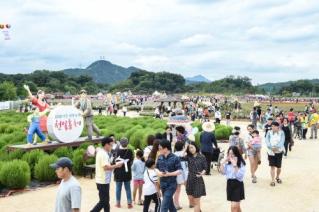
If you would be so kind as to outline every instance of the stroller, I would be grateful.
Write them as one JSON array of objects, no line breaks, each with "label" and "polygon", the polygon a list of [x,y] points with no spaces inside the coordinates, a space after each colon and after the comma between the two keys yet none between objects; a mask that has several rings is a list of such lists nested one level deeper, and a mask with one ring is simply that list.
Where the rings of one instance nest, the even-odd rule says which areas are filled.
[{"label": "stroller", "polygon": [[225,154],[225,150],[221,151],[220,148],[218,148],[214,149],[214,150],[212,158],[212,163],[211,168],[213,168],[214,164],[217,168],[217,171],[220,172],[220,168],[222,159],[223,159]]},{"label": "stroller", "polygon": [[302,141],[302,125],[300,121],[301,120],[296,119],[294,123],[293,137],[296,138],[298,137],[300,141],[301,139]]}]

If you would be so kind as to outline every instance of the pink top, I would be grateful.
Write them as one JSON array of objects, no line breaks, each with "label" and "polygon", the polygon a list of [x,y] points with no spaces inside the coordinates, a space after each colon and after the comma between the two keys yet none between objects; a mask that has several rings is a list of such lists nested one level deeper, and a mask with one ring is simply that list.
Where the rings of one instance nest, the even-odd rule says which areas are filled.
[{"label": "pink top", "polygon": [[252,144],[260,144],[261,145],[262,144],[260,136],[257,136],[253,138],[252,139],[250,142]]}]

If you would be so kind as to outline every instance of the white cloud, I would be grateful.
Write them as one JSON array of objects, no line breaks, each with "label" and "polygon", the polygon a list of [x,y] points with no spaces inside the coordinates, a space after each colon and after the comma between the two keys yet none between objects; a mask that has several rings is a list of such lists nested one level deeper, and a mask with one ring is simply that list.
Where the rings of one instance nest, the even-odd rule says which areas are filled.
[{"label": "white cloud", "polygon": [[196,34],[189,37],[185,38],[180,41],[180,45],[182,46],[189,47],[195,47],[209,44],[210,43],[213,41],[213,37],[211,35],[207,34]]},{"label": "white cloud", "polygon": [[187,76],[202,74],[213,80],[224,77],[229,74],[238,75],[245,75],[251,77],[254,83],[270,81],[282,81],[288,79],[297,79],[301,77],[300,73],[304,73],[302,78],[316,78],[319,67],[319,44],[318,40],[319,28],[317,24],[319,20],[319,2],[315,0],[302,1],[298,0],[262,0],[258,1],[218,0],[214,1],[202,0],[163,0],[159,1],[151,0],[70,0],[66,1],[60,0],[53,1],[47,0],[14,0],[0,2],[1,13],[0,21],[12,24],[10,31],[12,40],[4,41],[0,35],[0,72],[8,73],[27,72],[44,68],[54,70],[72,67],[86,66],[102,56],[113,63],[128,67],[132,65],[151,71],[169,71]]}]

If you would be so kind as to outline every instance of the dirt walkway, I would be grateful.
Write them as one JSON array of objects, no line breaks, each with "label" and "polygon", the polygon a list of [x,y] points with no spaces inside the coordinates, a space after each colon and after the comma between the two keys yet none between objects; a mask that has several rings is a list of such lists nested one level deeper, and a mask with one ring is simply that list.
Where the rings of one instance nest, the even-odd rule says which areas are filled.
[{"label": "dirt walkway", "polygon": [[[314,212],[319,211],[319,167],[318,163],[319,141],[310,140],[302,141],[297,140],[293,152],[290,152],[287,159],[283,159],[283,169],[282,176],[283,184],[272,187],[269,186],[270,180],[268,163],[266,156],[265,147],[263,150],[262,157],[262,163],[257,171],[258,183],[253,185],[251,182],[248,163],[245,179],[245,184],[246,200],[242,202],[242,207],[243,211],[256,212]],[[55,198],[57,186],[49,187],[15,196],[0,199],[0,212],[33,212],[38,211],[45,212],[54,211]],[[225,193],[226,179],[214,170],[212,176],[205,177],[207,196],[202,198],[202,211],[211,211],[224,212],[229,211],[229,204],[226,200],[226,191]],[[94,180],[82,178],[79,178],[83,190],[82,203],[82,211],[87,212],[94,206],[98,199],[98,196]],[[113,207],[115,203],[114,183],[112,183],[111,190],[111,211],[121,212],[124,211],[142,211],[142,206],[135,206],[134,209],[128,210],[126,206],[125,195],[124,189],[122,193],[122,200],[123,209],[116,209]],[[193,211],[188,208],[188,202],[184,188],[181,201],[183,207],[182,212]],[[243,126],[244,123],[236,123]],[[226,148],[225,143],[222,148]]]}]

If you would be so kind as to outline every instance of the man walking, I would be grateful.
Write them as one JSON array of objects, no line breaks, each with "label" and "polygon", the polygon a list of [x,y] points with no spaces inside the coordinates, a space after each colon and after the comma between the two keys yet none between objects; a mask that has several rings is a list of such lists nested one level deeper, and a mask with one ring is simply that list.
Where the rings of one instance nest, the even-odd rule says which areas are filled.
[{"label": "man walking", "polygon": [[311,109],[311,114],[309,120],[309,125],[311,129],[311,134],[310,139],[317,139],[317,128],[319,117],[319,116],[314,108],[312,111]]},{"label": "man walking", "polygon": [[56,163],[50,165],[50,167],[54,168],[56,173],[57,177],[62,180],[59,186],[56,199],[55,212],[79,212],[81,207],[81,188],[79,183],[76,178],[72,176],[72,162],[69,158],[65,157],[61,157]]},{"label": "man walking", "polygon": [[176,178],[181,172],[182,169],[180,159],[176,155],[171,152],[171,145],[169,141],[165,140],[161,140],[159,146],[160,155],[157,161],[156,168],[156,172],[159,177],[160,177],[160,186],[162,193],[163,199],[162,203],[161,212],[165,212],[169,211],[172,212],[176,212],[176,208],[175,208],[173,200],[173,196],[175,192],[177,187],[177,183]]},{"label": "man walking", "polygon": [[[268,155],[269,165],[271,168],[271,176],[272,180],[270,184],[270,186],[275,186],[275,179],[278,184],[282,184],[282,180],[280,178],[282,160],[284,149],[285,136],[283,131],[280,129],[279,124],[278,122],[273,122],[272,125],[272,130],[268,131],[265,141],[266,142]],[[275,177],[276,174],[276,179]]]},{"label": "man walking", "polygon": [[104,209],[104,212],[110,212],[110,205],[109,203],[110,199],[109,195],[110,183],[113,169],[120,168],[123,164],[123,162],[116,163],[115,165],[111,165],[113,160],[112,153],[111,155],[112,147],[114,143],[113,139],[109,137],[106,137],[102,139],[102,146],[103,148],[97,152],[96,159],[96,172],[95,177],[97,188],[99,192],[99,201],[96,205],[91,211],[92,212],[98,212]]}]

